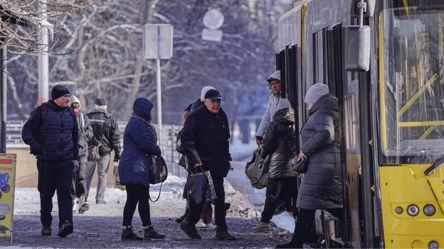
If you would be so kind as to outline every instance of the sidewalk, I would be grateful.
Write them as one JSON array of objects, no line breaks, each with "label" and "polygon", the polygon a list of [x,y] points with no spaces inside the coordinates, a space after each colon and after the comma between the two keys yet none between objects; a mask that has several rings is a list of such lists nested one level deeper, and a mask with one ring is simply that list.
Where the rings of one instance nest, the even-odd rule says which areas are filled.
[{"label": "sidewalk", "polygon": [[[182,192],[185,179],[170,175],[162,187],[161,197],[157,203],[150,202],[152,222],[158,232],[165,234],[167,239],[158,241],[128,242],[120,242],[121,227],[123,209],[126,199],[126,192],[118,189],[107,187],[105,199],[109,204],[95,204],[94,198],[97,188],[91,188],[90,195],[90,210],[83,214],[74,214],[74,233],[62,239],[56,236],[58,229],[57,200],[54,196],[54,209],[53,214],[54,218],[52,226],[53,232],[52,236],[44,237],[40,235],[41,225],[39,215],[39,196],[36,188],[17,188],[15,194],[13,245],[23,247],[43,247],[58,248],[62,247],[115,248],[123,247],[128,248],[144,247],[157,248],[196,248],[221,247],[238,248],[242,247],[255,248],[272,248],[276,245],[289,241],[291,237],[290,233],[283,229],[275,227],[272,232],[264,233],[253,233],[250,229],[259,223],[258,215],[260,215],[244,195],[234,189],[229,182],[225,180],[226,201],[232,204],[227,213],[227,222],[230,232],[239,239],[235,241],[218,241],[214,239],[216,231],[199,231],[203,240],[191,240],[180,230],[179,225],[173,220],[183,214],[186,202],[182,199]],[[133,221],[133,226],[139,229],[142,226],[137,209]],[[150,189],[150,194],[153,199],[157,198],[160,186],[156,186]],[[0,246],[9,246],[9,239],[0,241]],[[137,232],[142,234],[142,230]]]}]

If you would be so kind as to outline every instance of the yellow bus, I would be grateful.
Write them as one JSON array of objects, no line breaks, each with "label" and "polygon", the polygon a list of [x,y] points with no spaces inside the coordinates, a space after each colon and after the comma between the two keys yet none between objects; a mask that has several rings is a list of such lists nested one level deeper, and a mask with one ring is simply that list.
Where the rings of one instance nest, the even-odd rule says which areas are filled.
[{"label": "yellow bus", "polygon": [[339,100],[341,121],[341,156],[343,171],[344,218],[340,221],[323,221],[319,233],[326,241],[333,240],[347,247],[360,248],[444,248],[444,179],[443,175],[444,153],[444,0],[303,0],[294,3],[294,7],[279,19],[279,52],[276,57],[276,66],[281,72],[284,97],[288,97],[296,113],[297,129],[301,127],[307,116],[306,107],[303,99],[308,88],[318,82],[325,83]]}]

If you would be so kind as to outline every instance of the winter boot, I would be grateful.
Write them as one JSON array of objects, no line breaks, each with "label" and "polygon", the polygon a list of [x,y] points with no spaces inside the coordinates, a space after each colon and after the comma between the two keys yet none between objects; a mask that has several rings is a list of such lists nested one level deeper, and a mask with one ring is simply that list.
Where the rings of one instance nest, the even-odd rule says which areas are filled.
[{"label": "winter boot", "polygon": [[52,232],[52,230],[50,226],[49,227],[43,226],[41,232],[42,235],[45,236],[50,236]]},{"label": "winter boot", "polygon": [[72,196],[72,211],[74,214],[77,210],[77,198],[74,196]]},{"label": "winter boot", "polygon": [[157,233],[154,229],[152,225],[149,226],[143,227],[142,226],[142,230],[144,230],[144,238],[145,240],[156,239],[164,239],[166,236],[162,234]]},{"label": "winter boot", "polygon": [[226,231],[216,230],[216,239],[219,240],[236,240],[236,237],[231,235]]},{"label": "winter boot", "polygon": [[177,223],[181,223],[188,215],[189,214],[189,210],[188,207],[185,211],[184,215],[183,215],[175,220]]},{"label": "winter boot", "polygon": [[122,234],[121,235],[121,240],[124,241],[139,241],[143,240],[143,238],[138,236],[133,232],[132,227],[133,226],[121,226],[121,230],[123,230]]},{"label": "winter boot", "polygon": [[73,231],[73,226],[71,222],[67,220],[65,220],[64,223],[61,224],[59,228],[59,232],[58,232],[57,236],[59,236],[63,238],[67,236],[67,235],[72,233]]},{"label": "winter boot", "polygon": [[196,229],[195,225],[190,224],[187,219],[186,217],[180,224],[180,228],[192,239],[201,239],[201,237],[198,233]]},{"label": "winter boot", "polygon": [[83,214],[84,212],[89,210],[89,204],[86,200],[85,196],[81,196],[79,199],[79,211],[78,209],[79,214]]},{"label": "winter boot", "polygon": [[256,227],[252,228],[252,231],[255,232],[260,232],[271,231],[272,229],[270,223],[260,222]]}]

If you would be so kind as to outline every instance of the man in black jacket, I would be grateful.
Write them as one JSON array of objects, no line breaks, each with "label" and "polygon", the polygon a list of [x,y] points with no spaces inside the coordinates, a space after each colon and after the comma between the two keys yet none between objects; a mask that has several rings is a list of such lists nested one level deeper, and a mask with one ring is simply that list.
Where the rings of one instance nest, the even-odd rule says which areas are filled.
[{"label": "man in black jacket", "polygon": [[121,149],[120,142],[120,136],[117,123],[107,111],[107,100],[103,98],[96,98],[94,108],[88,111],[87,115],[92,126],[94,135],[92,139],[88,141],[88,146],[90,151],[95,146],[99,146],[100,159],[93,159],[91,151],[88,154],[88,162],[85,177],[87,188],[87,196],[88,198],[91,183],[94,173],[96,165],[97,165],[98,180],[97,185],[96,204],[106,204],[105,198],[106,180],[109,168],[110,158],[110,154],[113,149],[115,153],[113,161],[119,161]]},{"label": "man in black jacket", "polygon": [[[223,240],[234,240],[236,238],[228,233],[228,229],[225,219],[226,215],[225,202],[225,194],[223,182],[230,168],[231,157],[229,151],[229,138],[230,136],[227,115],[220,107],[222,97],[217,90],[211,89],[206,92],[204,101],[204,105],[191,112],[186,119],[181,138],[183,150],[188,159],[190,167],[194,166],[195,172],[200,172],[202,169],[211,173],[216,194],[215,207],[215,218],[217,227],[216,234],[216,239]],[[181,222],[180,227],[191,239],[201,239],[195,227],[199,219],[204,203],[194,206],[190,205],[190,210],[187,218]]]},{"label": "man in black jacket", "polygon": [[51,214],[53,206],[52,199],[57,189],[57,199],[59,211],[59,229],[58,236],[65,237],[73,232],[73,223],[71,190],[73,171],[77,170],[79,165],[78,161],[79,157],[78,142],[78,129],[74,111],[68,107],[69,95],[69,90],[65,87],[57,84],[52,90],[52,100],[44,103],[33,111],[30,117],[23,127],[22,133],[22,137],[25,143],[31,146],[31,154],[35,155],[37,159],[38,179],[38,190],[40,194],[41,216],[42,229],[40,233],[44,236],[50,236],[52,231],[51,224],[53,218]]}]

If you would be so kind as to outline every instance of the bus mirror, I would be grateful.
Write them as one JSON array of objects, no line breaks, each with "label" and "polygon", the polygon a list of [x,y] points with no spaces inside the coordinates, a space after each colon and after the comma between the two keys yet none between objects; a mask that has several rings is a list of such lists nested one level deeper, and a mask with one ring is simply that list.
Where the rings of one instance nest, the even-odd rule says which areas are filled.
[{"label": "bus mirror", "polygon": [[[365,17],[373,17],[374,14],[376,1],[374,0],[364,0],[365,4],[364,18]],[[358,18],[360,15],[360,11],[358,5],[361,1],[362,0],[353,0],[352,3],[352,5],[350,9],[350,16],[353,17]]]},{"label": "bus mirror", "polygon": [[346,33],[345,56],[345,67],[347,71],[368,71],[369,69],[370,61],[371,35],[369,26],[364,26],[360,29],[358,25],[353,25],[346,28]]}]

